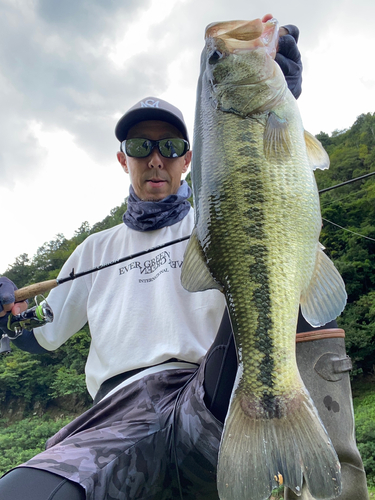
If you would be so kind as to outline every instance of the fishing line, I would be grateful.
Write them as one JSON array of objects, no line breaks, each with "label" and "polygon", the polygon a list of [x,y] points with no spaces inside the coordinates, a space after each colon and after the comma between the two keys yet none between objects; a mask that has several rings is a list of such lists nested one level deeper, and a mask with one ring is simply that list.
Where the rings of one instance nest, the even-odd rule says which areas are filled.
[{"label": "fishing line", "polygon": [[346,195],[339,198],[329,200],[320,203],[322,210],[332,208],[335,210],[340,207],[344,208],[345,212],[350,211],[352,207],[356,204],[361,201],[370,203],[374,203],[375,197],[373,196],[368,196],[368,192],[362,190],[358,191],[353,191]]},{"label": "fishing line", "polygon": [[[360,196],[366,194],[362,192],[364,191],[351,191],[351,192],[344,195],[338,198],[332,199],[328,199],[324,202],[321,202],[321,207],[327,207],[334,204],[347,200],[349,198],[353,198],[353,196],[360,197]],[[351,202],[349,199],[349,203]]]},{"label": "fishing line", "polygon": [[355,195],[358,199],[359,198],[366,196],[366,197],[370,195],[370,199],[372,199],[372,192],[371,194],[372,189],[375,185],[375,184],[366,184],[368,185],[364,185],[356,190],[354,189],[349,192],[344,194],[344,193],[339,197],[331,198],[333,197],[327,197],[326,201],[321,201],[321,206],[328,206],[332,204],[340,202],[354,197]]},{"label": "fishing line", "polygon": [[321,219],[345,231],[349,232],[353,234],[369,240],[371,241],[375,241],[375,239],[350,230],[339,225],[335,223],[324,218]]},{"label": "fishing line", "polygon": [[[373,175],[375,175],[375,171],[371,173],[367,174],[344,182],[321,190],[319,190],[319,194],[329,191],[348,184],[369,177]],[[367,239],[371,241],[375,241],[375,239],[350,230],[339,225],[322,217],[322,220],[335,226],[343,230],[351,233],[357,236]],[[340,201],[345,198],[355,193],[353,191],[352,193],[348,193],[348,195],[338,200],[333,200],[330,202],[325,205],[327,205]],[[355,194],[358,194],[357,191]]]}]

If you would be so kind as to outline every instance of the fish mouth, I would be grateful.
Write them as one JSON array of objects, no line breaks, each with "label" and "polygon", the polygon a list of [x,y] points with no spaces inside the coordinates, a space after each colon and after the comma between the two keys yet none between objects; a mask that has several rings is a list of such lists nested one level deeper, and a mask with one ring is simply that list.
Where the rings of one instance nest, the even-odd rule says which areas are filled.
[{"label": "fish mouth", "polygon": [[[206,27],[205,36],[206,41],[209,38],[221,40],[221,46],[224,41],[225,50],[231,53],[238,53],[245,51],[253,50],[259,48],[263,48],[271,58],[275,59],[279,34],[279,24],[277,20],[273,18],[264,23],[259,18],[252,21],[230,21],[213,23]],[[219,49],[211,57],[221,58],[221,53]]]}]

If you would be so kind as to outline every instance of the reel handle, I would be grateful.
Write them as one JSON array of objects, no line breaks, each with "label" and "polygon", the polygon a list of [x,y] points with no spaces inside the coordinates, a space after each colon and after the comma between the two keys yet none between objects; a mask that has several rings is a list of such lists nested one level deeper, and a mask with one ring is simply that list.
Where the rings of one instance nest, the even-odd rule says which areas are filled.
[{"label": "reel handle", "polygon": [[58,281],[55,279],[49,280],[35,284],[19,289],[14,292],[15,298],[15,302],[21,302],[38,295],[42,295],[47,292],[58,286]]}]

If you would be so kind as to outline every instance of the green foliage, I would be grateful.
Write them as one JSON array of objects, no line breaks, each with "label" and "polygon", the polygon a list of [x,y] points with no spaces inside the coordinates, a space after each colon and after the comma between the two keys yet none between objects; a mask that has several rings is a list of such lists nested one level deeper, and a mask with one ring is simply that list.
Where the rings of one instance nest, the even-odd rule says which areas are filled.
[{"label": "green foliage", "polygon": [[368,392],[361,396],[354,399],[354,406],[356,426],[356,436],[358,448],[361,454],[367,477],[368,486],[375,487],[375,393]]},{"label": "green foliage", "polygon": [[0,404],[8,404],[11,399],[18,398],[22,399],[30,407],[36,403],[46,404],[49,398],[49,385],[52,378],[53,378],[52,365],[46,363],[46,356],[33,356],[14,347],[11,355],[0,358]]},{"label": "green foliage", "polygon": [[275,488],[272,492],[270,499],[271,500],[283,500],[284,496],[284,486],[282,485],[278,486],[280,487]]},{"label": "green foliage", "polygon": [[57,398],[62,396],[73,395],[85,395],[86,391],[85,376],[79,373],[75,369],[62,366],[58,369],[54,380],[52,381],[51,386],[52,391],[49,395],[53,398]]},{"label": "green foliage", "polygon": [[0,447],[1,451],[0,458],[0,474],[4,473],[10,469],[24,462],[44,450],[45,446],[46,440],[57,432],[62,427],[71,421],[71,417],[55,420],[47,417],[25,419],[19,422],[13,423],[8,426],[4,426],[5,422],[1,420],[0,435]]},{"label": "green foliage", "polygon": [[12,354],[0,358],[0,408],[6,408],[15,398],[22,401],[26,414],[31,412],[37,403],[44,410],[50,401],[60,397],[69,396],[73,394],[81,399],[81,406],[88,407],[91,403],[91,399],[86,390],[84,369],[89,347],[89,333],[84,328],[58,350],[53,352],[40,355],[34,355],[20,350],[12,346]]},{"label": "green foliage", "polygon": [[353,375],[373,373],[375,369],[375,291],[372,291],[367,294],[360,297],[357,301],[350,304],[345,309],[340,321],[340,325],[344,327],[346,332],[346,344],[347,350],[352,359],[354,368]]}]

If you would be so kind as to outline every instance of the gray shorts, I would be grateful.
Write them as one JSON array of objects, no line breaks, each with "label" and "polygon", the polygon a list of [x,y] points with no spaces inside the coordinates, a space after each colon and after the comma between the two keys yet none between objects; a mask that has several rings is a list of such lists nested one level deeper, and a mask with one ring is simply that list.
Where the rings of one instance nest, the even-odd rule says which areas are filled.
[{"label": "gray shorts", "polygon": [[216,485],[216,468],[222,425],[207,409],[204,403],[204,390],[203,385],[204,363],[197,369],[180,369],[163,371],[143,377],[101,401],[62,429],[47,442],[47,449],[21,466],[46,470],[83,485],[88,500],[166,500],[179,499],[181,490],[184,500],[218,500]]}]

